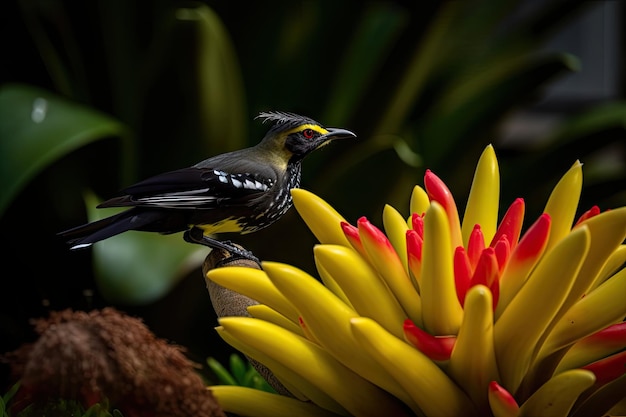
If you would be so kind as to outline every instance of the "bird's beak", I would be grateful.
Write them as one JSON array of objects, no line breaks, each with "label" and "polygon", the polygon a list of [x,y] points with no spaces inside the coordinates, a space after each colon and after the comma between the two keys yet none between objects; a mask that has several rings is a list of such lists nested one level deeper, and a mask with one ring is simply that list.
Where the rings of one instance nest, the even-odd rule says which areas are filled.
[{"label": "bird's beak", "polygon": [[339,128],[325,128],[329,132],[319,138],[328,141],[337,139],[355,138],[356,134],[348,130]]}]

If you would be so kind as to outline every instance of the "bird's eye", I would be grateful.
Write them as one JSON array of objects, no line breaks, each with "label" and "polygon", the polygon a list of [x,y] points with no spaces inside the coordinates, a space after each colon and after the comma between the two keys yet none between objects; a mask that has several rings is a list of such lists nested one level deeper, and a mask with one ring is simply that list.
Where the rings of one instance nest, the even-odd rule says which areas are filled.
[{"label": "bird's eye", "polygon": [[306,129],[302,131],[303,136],[307,139],[312,139],[314,136],[314,131],[311,129]]}]

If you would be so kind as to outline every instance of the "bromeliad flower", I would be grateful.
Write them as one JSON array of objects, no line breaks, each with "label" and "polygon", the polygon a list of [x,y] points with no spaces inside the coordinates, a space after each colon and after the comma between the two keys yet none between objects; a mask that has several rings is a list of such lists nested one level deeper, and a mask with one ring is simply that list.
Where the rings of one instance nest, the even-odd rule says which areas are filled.
[{"label": "bromeliad flower", "polygon": [[[220,318],[218,332],[228,343],[269,368],[294,397],[252,393],[236,387],[210,387],[225,410],[252,416],[268,411],[271,415],[438,416],[600,416],[617,414],[626,407],[626,304],[623,299],[626,292],[626,206],[602,212],[595,206],[575,221],[582,184],[582,164],[576,161],[554,188],[542,214],[523,232],[525,207],[523,199],[516,199],[499,219],[499,171],[494,149],[489,145],[480,157],[462,220],[458,214],[457,205],[445,183],[431,171],[425,172],[424,187],[416,186],[412,193],[408,217],[389,205],[383,211],[383,230],[364,217],[352,225],[318,196],[301,189],[292,190],[295,207],[320,242],[313,250],[321,281],[293,266],[265,261],[262,270],[240,267],[217,268],[208,272],[207,279],[254,299],[265,306],[262,317],[230,317]],[[248,409],[234,403],[249,394]]]}]

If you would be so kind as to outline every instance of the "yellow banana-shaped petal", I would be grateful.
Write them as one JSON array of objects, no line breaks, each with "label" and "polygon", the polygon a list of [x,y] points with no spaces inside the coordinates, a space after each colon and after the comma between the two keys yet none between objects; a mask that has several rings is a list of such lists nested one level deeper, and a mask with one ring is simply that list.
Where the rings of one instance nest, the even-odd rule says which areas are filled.
[{"label": "yellow banana-shaped petal", "polygon": [[626,269],[623,269],[593,291],[588,294],[571,307],[555,325],[548,336],[539,356],[546,356],[560,348],[568,345],[606,327],[611,324],[621,321],[626,315],[626,304],[624,296],[626,292]]},{"label": "yellow banana-shaped petal", "polygon": [[616,416],[614,417],[626,416],[626,394],[624,388],[626,385],[626,373],[619,377],[601,386],[582,401],[580,405],[576,403],[576,408],[571,417],[604,416]]},{"label": "yellow banana-shaped petal", "polygon": [[349,248],[337,245],[317,245],[314,249],[316,265],[320,266],[330,274],[342,289],[359,315],[366,316],[374,319],[396,336],[403,337],[402,325],[407,316],[389,289],[368,262],[353,250]]},{"label": "yellow banana-shaped petal", "polygon": [[424,218],[424,240],[422,258],[422,268],[420,286],[420,293],[422,301],[422,317],[425,330],[434,335],[452,335],[457,333],[462,320],[462,308],[457,297],[453,271],[453,255],[451,247],[447,214],[440,204],[433,201]]},{"label": "yellow banana-shaped petal", "polygon": [[489,391],[488,396],[490,409],[494,417],[518,417],[519,413],[519,407],[513,396],[495,381],[492,381],[489,385]]},{"label": "yellow banana-shaped petal", "polygon": [[358,228],[360,239],[371,263],[386,283],[408,316],[416,323],[421,323],[422,315],[420,297],[398,255],[386,236],[383,232],[372,224],[365,218],[358,219]]},{"label": "yellow banana-shaped petal", "polygon": [[324,409],[331,409],[335,408],[340,414],[346,412],[343,408],[309,381],[302,378],[291,369],[279,362],[264,354],[256,348],[245,343],[231,334],[222,326],[217,326],[215,329],[219,336],[228,344],[244,354],[249,358],[258,362],[270,370],[275,378],[297,399],[303,401],[310,401],[310,398],[316,398],[316,404],[324,404]]},{"label": "yellow banana-shaped petal", "polygon": [[326,270],[324,266],[320,264],[316,260],[316,268],[324,285],[331,291],[347,305],[354,310],[354,307],[351,303],[348,297],[340,286],[335,280],[331,274]]},{"label": "yellow banana-shaped petal", "polygon": [[239,386],[222,385],[208,387],[224,411],[243,417],[335,417],[339,415],[323,409],[310,402],[304,402],[296,399],[251,388]]},{"label": "yellow banana-shaped petal", "polygon": [[604,282],[616,272],[620,267],[626,263],[626,244],[623,244],[613,252],[607,260],[605,264],[600,272],[589,289],[589,291],[592,291]]},{"label": "yellow banana-shaped petal", "polygon": [[543,211],[549,214],[552,220],[551,232],[547,248],[549,249],[553,247],[571,231],[578,204],[582,187],[582,164],[577,160],[563,177],[562,177],[553,190]]},{"label": "yellow banana-shaped petal", "polygon": [[316,344],[306,339],[273,324],[258,319],[243,317],[220,318],[220,324],[224,329],[235,337],[276,361],[280,362],[302,378],[310,382],[342,406],[353,415],[376,417],[387,414],[400,416],[407,415],[405,410],[399,401],[388,393],[353,372],[340,363],[325,350]]},{"label": "yellow banana-shaped petal", "polygon": [[474,176],[463,219],[462,228],[463,244],[467,248],[468,241],[475,224],[480,224],[486,242],[490,242],[495,234],[497,229],[499,202],[500,180],[498,164],[494,149],[492,145],[488,145],[480,156]]},{"label": "yellow banana-shaped petal", "polygon": [[[424,189],[420,186],[416,185],[413,190],[410,199],[410,210],[411,214],[416,213],[420,215],[424,214],[428,209],[430,205],[430,201],[428,195]],[[409,223],[410,221],[410,216],[409,217]]]},{"label": "yellow banana-shaped petal", "polygon": [[529,367],[538,342],[565,300],[589,247],[589,233],[587,229],[581,228],[571,233],[543,257],[525,284],[511,301],[494,326],[494,340],[498,365],[504,387],[510,392],[516,391]]},{"label": "yellow banana-shaped petal", "polygon": [[419,351],[387,331],[377,323],[369,318],[361,317],[351,319],[351,325],[355,336],[364,350],[375,360],[388,370],[411,396],[424,415],[431,417],[470,416],[476,413],[474,405],[460,388],[431,360]]},{"label": "yellow banana-shaped petal", "polygon": [[359,342],[354,338],[350,324],[350,319],[360,316],[355,311],[351,309],[318,281],[303,271],[290,265],[274,262],[263,262],[263,268],[277,288],[296,305],[301,316],[307,328],[321,345],[340,362],[358,374],[396,396],[411,407],[412,400],[396,381],[388,374],[384,368],[370,358],[363,350]]},{"label": "yellow banana-shaped petal", "polygon": [[622,350],[626,347],[626,322],[620,322],[584,338],[576,342],[564,355],[556,368],[555,373],[562,372],[569,369],[579,368],[607,357]]},{"label": "yellow banana-shaped petal", "polygon": [[489,409],[488,400],[489,382],[499,379],[494,350],[493,333],[492,295],[488,287],[481,285],[476,285],[469,290],[466,296],[464,307],[464,316],[448,366],[448,372],[466,392],[483,413]]},{"label": "yellow banana-shaped petal", "polygon": [[592,386],[595,381],[595,377],[592,372],[580,369],[576,369],[560,373],[549,380],[536,391],[532,395],[529,399],[520,406],[520,417],[553,416],[567,416],[575,402],[583,391]]},{"label": "yellow banana-shaped petal", "polygon": [[259,304],[257,305],[249,306],[247,309],[248,313],[253,317],[259,319],[275,324],[303,337],[304,335],[299,325],[265,304]]},{"label": "yellow banana-shaped petal", "polygon": [[385,205],[383,212],[383,223],[386,235],[400,258],[404,267],[408,275],[408,267],[406,241],[406,232],[409,228],[405,219],[396,209],[389,205]]},{"label": "yellow banana-shaped petal", "polygon": [[540,259],[545,250],[549,234],[551,221],[549,215],[544,213],[535,222],[526,232],[514,249],[510,256],[502,273],[500,280],[500,295],[497,307],[495,313],[496,320],[498,320],[502,313],[526,281]]},{"label": "yellow banana-shaped petal", "polygon": [[346,238],[341,228],[340,223],[346,221],[335,209],[322,199],[310,192],[303,189],[296,188],[291,190],[294,206],[304,221],[320,243],[337,244],[350,247],[350,244]]},{"label": "yellow banana-shaped petal", "polygon": [[207,274],[207,278],[222,286],[231,290],[247,296],[257,301],[262,304],[266,304],[296,323],[298,322],[298,315],[297,311],[293,305],[284,295],[280,293],[269,279],[264,271],[252,268],[244,267],[230,267],[226,268],[217,268],[210,270]]},{"label": "yellow banana-shaped petal", "polygon": [[600,272],[612,253],[617,250],[626,238],[626,207],[621,207],[610,211],[606,211],[591,218],[582,223],[581,227],[588,227],[591,235],[591,246],[587,257],[581,268],[577,281],[570,297],[570,305],[580,298],[593,284],[599,277]]}]

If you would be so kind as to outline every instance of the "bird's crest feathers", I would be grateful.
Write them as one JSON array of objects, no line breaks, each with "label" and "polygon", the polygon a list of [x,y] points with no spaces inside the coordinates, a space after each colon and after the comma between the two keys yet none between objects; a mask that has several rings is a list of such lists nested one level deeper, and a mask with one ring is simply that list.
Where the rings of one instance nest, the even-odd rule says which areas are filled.
[{"label": "bird's crest feathers", "polygon": [[255,119],[262,119],[262,123],[272,122],[273,125],[270,131],[283,131],[295,128],[302,125],[307,124],[321,126],[318,122],[310,118],[289,112],[274,111],[262,112]]}]

